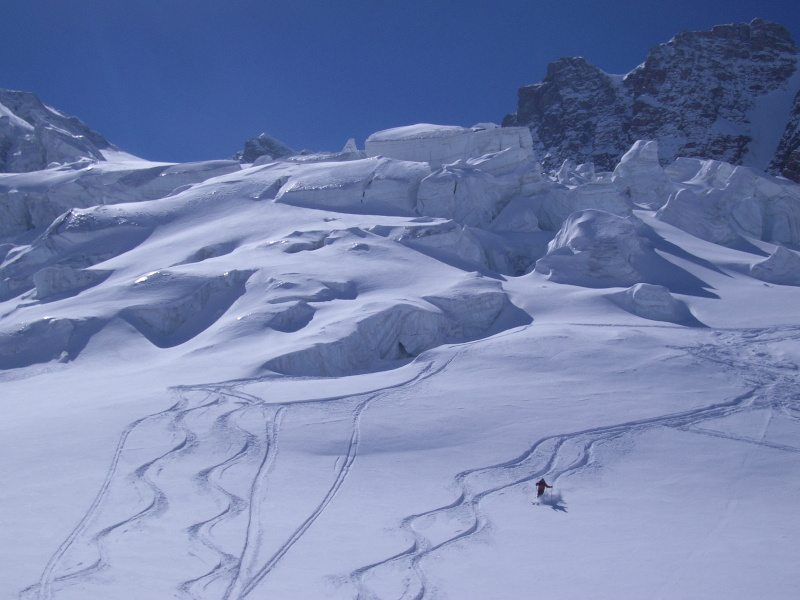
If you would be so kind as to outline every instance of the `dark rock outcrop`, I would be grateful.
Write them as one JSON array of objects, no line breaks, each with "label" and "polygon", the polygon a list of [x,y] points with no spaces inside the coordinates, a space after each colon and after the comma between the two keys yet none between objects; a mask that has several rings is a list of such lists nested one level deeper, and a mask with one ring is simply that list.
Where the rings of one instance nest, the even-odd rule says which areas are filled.
[{"label": "dark rock outcrop", "polygon": [[236,154],[233,159],[243,163],[252,163],[262,156],[267,156],[271,159],[276,159],[294,155],[295,151],[290,148],[280,141],[264,133],[257,136],[246,141],[244,149]]},{"label": "dark rock outcrop", "polygon": [[[530,126],[536,150],[546,166],[554,169],[565,157],[580,162],[593,162],[602,169],[611,170],[624,152],[638,139],[658,140],[662,162],[669,162],[680,156],[708,158],[765,169],[797,179],[800,171],[800,108],[795,97],[793,117],[791,101],[800,88],[800,79],[797,75],[800,52],[785,27],[758,18],[748,24],[722,25],[703,32],[682,32],[667,43],[652,48],[643,64],[624,76],[606,74],[582,58],[564,58],[551,64],[542,83],[519,88],[518,112],[505,117],[503,126]],[[775,110],[785,112],[785,121],[778,121],[776,130]]]}]

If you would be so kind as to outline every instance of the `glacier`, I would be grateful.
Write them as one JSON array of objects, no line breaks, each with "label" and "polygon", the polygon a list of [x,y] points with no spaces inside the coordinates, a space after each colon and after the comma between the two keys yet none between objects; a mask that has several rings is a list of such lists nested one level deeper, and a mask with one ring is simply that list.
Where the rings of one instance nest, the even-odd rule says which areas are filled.
[{"label": "glacier", "polygon": [[[420,124],[374,133],[361,151],[351,140],[340,153],[296,153],[263,134],[234,159],[181,165],[143,161],[114,148],[90,149],[28,172],[0,172],[0,384],[3,394],[0,555],[5,565],[0,594],[21,599],[151,598],[239,599],[263,597],[356,599],[516,598],[536,592],[571,597],[792,597],[800,583],[793,560],[797,535],[800,324],[800,186],[786,179],[717,160],[683,157],[661,166],[656,140],[637,140],[611,171],[567,160],[551,171],[535,159],[529,130],[482,123],[471,128]],[[556,487],[541,505],[530,504],[540,477]]]}]

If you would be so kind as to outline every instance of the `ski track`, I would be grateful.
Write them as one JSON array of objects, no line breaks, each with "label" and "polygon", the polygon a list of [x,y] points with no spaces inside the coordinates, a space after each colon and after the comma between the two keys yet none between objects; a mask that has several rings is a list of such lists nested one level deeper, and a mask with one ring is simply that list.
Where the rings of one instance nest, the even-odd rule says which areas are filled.
[{"label": "ski track", "polygon": [[[720,419],[747,410],[777,409],[791,420],[800,420],[800,403],[797,392],[798,366],[789,362],[776,362],[767,349],[771,341],[800,340],[800,328],[770,329],[717,332],[722,343],[675,349],[690,354],[699,362],[710,361],[750,388],[747,392],[727,401],[688,411],[541,438],[520,456],[502,463],[464,471],[456,475],[454,481],[459,496],[450,504],[405,517],[398,526],[411,540],[409,548],[403,552],[353,571],[349,578],[356,590],[358,600],[388,600],[369,587],[370,574],[384,584],[393,572],[404,579],[398,587],[404,589],[400,596],[391,596],[392,600],[423,600],[434,593],[422,567],[422,561],[431,553],[467,540],[487,529],[489,523],[480,508],[481,501],[491,495],[546,477],[554,482],[594,462],[594,449],[598,444],[662,427],[733,440],[789,452],[800,452],[799,448],[765,441],[766,424],[760,440],[702,428],[701,423]],[[425,535],[417,525],[431,519],[453,523],[451,536],[436,540]],[[555,503],[554,510],[565,510],[565,506]],[[469,524],[464,527],[465,516]]]},{"label": "ski track", "polygon": [[[240,389],[252,380],[178,388],[179,401],[167,410],[137,420],[123,430],[104,481],[87,513],[50,558],[38,582],[21,593],[25,599],[50,600],[64,590],[91,583],[96,573],[113,571],[116,563],[108,547],[134,525],[156,521],[171,510],[181,510],[159,482],[161,471],[171,466],[191,466],[189,458],[202,447],[218,460],[186,474],[188,484],[217,508],[214,514],[184,528],[190,553],[203,558],[210,567],[176,585],[176,594],[191,599],[245,600],[255,590],[335,499],[358,456],[361,417],[373,401],[389,390],[413,385],[444,370],[458,356],[457,352],[445,362],[424,364],[412,379],[372,392],[353,396],[337,396],[285,403],[269,403]],[[403,518],[397,526],[409,537],[408,549],[350,572],[349,579],[359,600],[387,600],[369,586],[371,577],[383,583],[396,578],[401,596],[392,595],[392,600],[422,600],[435,594],[424,570],[423,560],[432,553],[470,539],[491,526],[479,505],[490,495],[546,477],[554,482],[593,463],[597,445],[656,428],[668,428],[790,452],[800,452],[798,448],[765,440],[771,417],[767,419],[760,439],[736,435],[702,426],[706,423],[744,411],[769,409],[792,421],[800,421],[797,365],[769,354],[770,342],[800,341],[800,328],[715,331],[715,343],[673,348],[693,357],[698,362],[711,362],[750,390],[730,400],[687,411],[543,437],[519,456],[501,463],[462,471],[453,478],[458,497],[449,504]],[[265,526],[260,509],[280,450],[281,424],[294,407],[343,407],[350,411],[348,449],[335,461],[333,482],[311,511],[268,557],[259,556]],[[103,524],[111,488],[126,477],[121,467],[130,435],[145,426],[159,426],[168,438],[168,450],[132,469],[126,484],[140,498],[131,516]],[[237,468],[248,469],[251,485],[244,495],[227,488],[224,479],[226,471]],[[220,525],[238,526],[240,545],[237,549],[225,548],[213,532]],[[69,552],[91,548],[97,559],[82,569],[69,568]],[[438,524],[436,531],[425,533],[425,522]],[[557,501],[554,510],[565,510]]]},{"label": "ski track", "polygon": [[[96,582],[96,574],[113,572],[116,562],[107,547],[138,525],[154,522],[170,512],[187,509],[166,493],[159,479],[163,470],[170,465],[181,467],[203,445],[223,455],[220,461],[189,473],[179,473],[199,494],[219,507],[214,515],[188,526],[183,530],[188,542],[187,554],[200,555],[213,565],[204,573],[188,578],[176,585],[176,596],[196,600],[211,598],[241,600],[248,596],[269,574],[335,498],[357,457],[360,438],[360,418],[369,405],[385,391],[417,383],[444,370],[456,357],[452,357],[441,364],[427,363],[409,380],[366,394],[330,397],[286,403],[268,403],[237,388],[253,380],[177,388],[179,401],[164,411],[138,419],[123,430],[101,487],[85,515],[50,558],[38,582],[22,591],[21,598],[32,600],[57,600],[60,592],[77,593]],[[259,519],[259,509],[268,485],[269,475],[278,457],[281,422],[287,413],[295,406],[336,405],[353,405],[346,453],[337,460],[335,478],[320,502],[268,559],[259,562],[258,551],[264,525]],[[127,470],[121,466],[130,452],[129,437],[145,427],[155,425],[166,436],[168,449],[153,458]],[[246,525],[241,533],[241,548],[235,553],[227,552],[214,537],[214,528],[227,521],[243,520],[246,513]],[[226,470],[254,464],[249,492],[244,497],[228,489],[222,479]],[[108,499],[113,486],[121,487],[134,501],[135,508],[128,517],[108,520],[115,507]],[[70,554],[84,552],[89,548],[97,558],[89,566],[70,568]],[[260,432],[255,433],[239,422],[257,413]],[[194,430],[197,426],[209,429],[204,434]],[[217,415],[204,415],[213,409],[223,412]],[[189,422],[197,415],[198,425]]]}]

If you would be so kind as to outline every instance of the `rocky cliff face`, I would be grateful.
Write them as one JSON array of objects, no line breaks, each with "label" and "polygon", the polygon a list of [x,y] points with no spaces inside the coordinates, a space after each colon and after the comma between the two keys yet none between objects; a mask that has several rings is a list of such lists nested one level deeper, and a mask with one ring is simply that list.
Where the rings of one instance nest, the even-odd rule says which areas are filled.
[{"label": "rocky cliff face", "polygon": [[28,172],[42,169],[53,163],[63,164],[86,158],[93,160],[104,160],[101,150],[115,148],[110,143],[75,117],[68,116],[43,104],[36,95],[28,92],[0,90],[0,172]]},{"label": "rocky cliff face", "polygon": [[796,182],[800,182],[800,90],[795,97],[791,114],[783,136],[780,143],[777,151],[769,167],[770,172],[776,173],[780,173]]},{"label": "rocky cliff face", "polygon": [[748,24],[716,26],[710,31],[680,33],[667,43],[652,48],[643,64],[624,76],[606,74],[582,58],[564,58],[550,65],[542,83],[519,88],[518,112],[505,116],[503,126],[527,125],[531,129],[535,147],[546,166],[554,167],[566,158],[593,163],[610,170],[629,146],[638,139],[658,139],[662,162],[669,162],[680,156],[713,158],[797,177],[800,158],[799,107],[795,96],[800,88],[799,51],[788,31],[780,25],[757,19]]}]

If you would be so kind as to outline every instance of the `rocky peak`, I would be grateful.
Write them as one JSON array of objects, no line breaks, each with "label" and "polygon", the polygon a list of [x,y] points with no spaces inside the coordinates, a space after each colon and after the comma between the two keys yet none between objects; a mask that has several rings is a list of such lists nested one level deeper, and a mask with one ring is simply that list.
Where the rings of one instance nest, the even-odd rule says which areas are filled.
[{"label": "rocky peak", "polygon": [[51,163],[68,163],[83,159],[104,160],[101,150],[116,148],[99,134],[91,129],[78,119],[64,114],[46,105],[33,93],[20,91],[0,90],[0,172],[26,172],[42,169]]},{"label": "rocky peak", "polygon": [[[798,49],[785,27],[757,18],[749,24],[720,25],[709,31],[680,33],[668,42],[651,49],[644,63],[623,77],[607,74],[581,58],[563,58],[551,64],[542,83],[520,88],[517,113],[506,117],[502,125],[526,125],[531,128],[535,145],[546,166],[554,168],[566,157],[611,169],[628,147],[638,139],[658,139],[662,162],[669,162],[678,156],[703,157],[783,172],[785,163],[773,160],[781,139],[784,154],[792,155],[798,144],[790,144],[793,131],[786,129],[794,96],[800,87],[798,72]],[[786,115],[776,123],[774,112],[776,107]],[[767,95],[771,114],[765,115]]]},{"label": "rocky peak", "polygon": [[295,151],[282,142],[272,137],[265,133],[262,133],[258,136],[250,139],[245,142],[245,146],[243,150],[234,155],[233,159],[243,163],[252,163],[263,156],[267,156],[270,160],[284,157],[294,155]]}]

